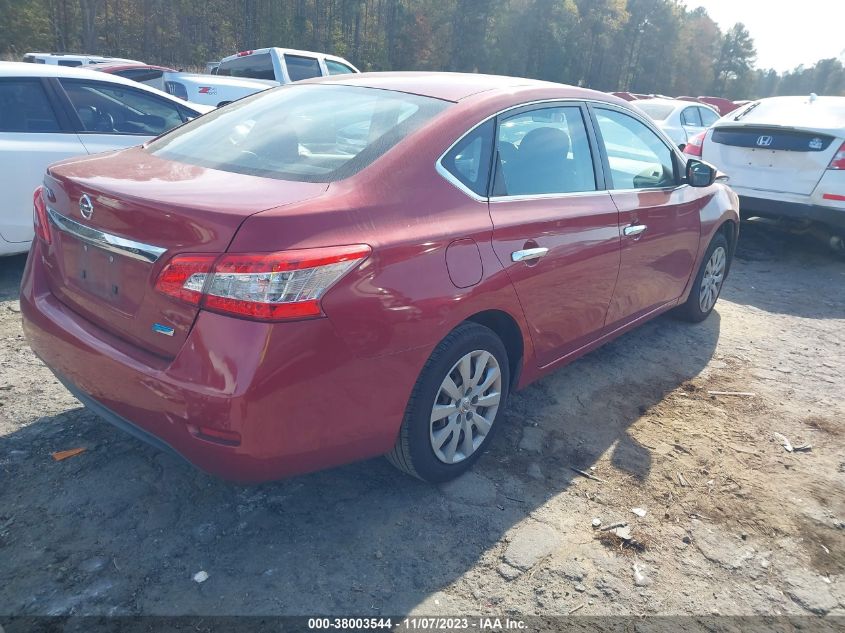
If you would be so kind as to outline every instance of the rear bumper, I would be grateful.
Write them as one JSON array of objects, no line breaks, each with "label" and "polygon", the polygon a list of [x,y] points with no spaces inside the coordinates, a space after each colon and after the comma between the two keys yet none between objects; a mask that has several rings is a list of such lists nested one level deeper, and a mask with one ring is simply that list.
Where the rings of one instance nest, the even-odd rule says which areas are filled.
[{"label": "rear bumper", "polygon": [[[328,318],[271,325],[202,312],[175,359],[167,362],[110,335],[63,305],[47,288],[40,254],[36,248],[30,254],[24,274],[20,300],[25,335],[34,351],[80,401],[107,421],[160,448],[172,450],[206,472],[228,479],[245,482],[266,481],[380,455],[392,448],[412,388],[429,350],[419,349],[385,357],[365,359],[354,356],[336,334]],[[237,446],[216,441],[197,431],[200,426],[241,435]]]},{"label": "rear bumper", "polygon": [[763,198],[740,195],[740,209],[743,217],[756,216],[818,222],[837,229],[845,230],[845,210],[813,204],[779,200],[772,200]]}]

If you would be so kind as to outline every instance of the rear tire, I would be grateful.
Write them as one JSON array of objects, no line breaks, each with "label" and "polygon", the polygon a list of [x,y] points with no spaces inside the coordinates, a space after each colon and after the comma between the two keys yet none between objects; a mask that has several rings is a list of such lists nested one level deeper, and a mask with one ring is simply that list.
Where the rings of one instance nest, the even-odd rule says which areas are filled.
[{"label": "rear tire", "polygon": [[706,252],[699,270],[695,278],[688,298],[685,303],[675,309],[672,313],[678,318],[691,322],[700,322],[707,318],[714,308],[720,294],[724,280],[729,268],[731,256],[728,241],[721,232],[715,235]]},{"label": "rear tire", "polygon": [[396,443],[386,457],[397,468],[424,481],[437,483],[453,479],[469,469],[488,446],[504,410],[509,393],[510,378],[507,352],[501,340],[491,329],[475,323],[465,322],[456,328],[438,344],[423,368],[410,397]]}]

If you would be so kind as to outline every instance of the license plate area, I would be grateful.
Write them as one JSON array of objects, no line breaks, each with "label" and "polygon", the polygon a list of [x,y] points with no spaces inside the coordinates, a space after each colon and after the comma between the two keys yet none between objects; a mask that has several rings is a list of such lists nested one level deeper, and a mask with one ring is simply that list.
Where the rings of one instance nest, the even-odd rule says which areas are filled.
[{"label": "license plate area", "polygon": [[139,298],[139,283],[146,279],[146,269],[140,280],[138,268],[147,268],[144,264],[116,253],[110,252],[67,234],[62,234],[61,241],[62,264],[66,287],[74,294],[97,300],[102,303],[126,316],[134,314]]}]

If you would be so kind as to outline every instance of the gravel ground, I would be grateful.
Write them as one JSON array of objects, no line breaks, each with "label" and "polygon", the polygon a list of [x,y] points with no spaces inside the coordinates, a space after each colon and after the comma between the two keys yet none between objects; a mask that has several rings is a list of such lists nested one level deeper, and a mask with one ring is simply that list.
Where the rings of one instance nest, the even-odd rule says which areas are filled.
[{"label": "gravel ground", "polygon": [[[515,395],[493,448],[469,475],[438,488],[402,476],[381,459],[267,485],[242,487],[218,481],[118,431],[81,408],[30,352],[21,334],[17,291],[24,258],[0,259],[0,615],[108,614],[430,614],[666,614],[845,614],[845,423],[842,387],[845,371],[845,265],[810,240],[745,226],[738,258],[716,313],[697,326],[659,318]],[[593,528],[594,518],[606,525],[626,520],[631,534]],[[50,453],[79,447],[86,452],[57,463]],[[812,449],[788,453],[774,433]],[[750,392],[750,396],[711,396],[711,390]],[[202,584],[191,579],[201,570],[209,576]]]}]

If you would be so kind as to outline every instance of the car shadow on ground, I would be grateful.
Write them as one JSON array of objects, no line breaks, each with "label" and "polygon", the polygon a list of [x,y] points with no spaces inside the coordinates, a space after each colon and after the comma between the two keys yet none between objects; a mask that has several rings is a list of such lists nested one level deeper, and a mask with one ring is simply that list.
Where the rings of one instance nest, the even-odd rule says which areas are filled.
[{"label": "car shadow on ground", "polygon": [[[722,296],[732,302],[754,307],[776,314],[787,314],[814,319],[843,318],[841,307],[833,295],[841,293],[845,282],[845,261],[831,250],[823,238],[823,234],[810,232],[798,233],[785,230],[765,221],[753,220],[742,223],[736,258],[746,265],[742,267],[734,266]],[[812,269],[812,274],[794,275],[795,269]]]},{"label": "car shadow on ground", "polygon": [[[404,614],[415,608],[432,608],[440,590],[469,573],[485,553],[498,547],[513,527],[534,521],[547,501],[576,487],[574,467],[587,472],[600,456],[609,453],[613,467],[641,480],[651,469],[651,449],[636,442],[628,428],[642,413],[704,368],[715,351],[721,322],[718,313],[695,326],[662,316],[514,395],[491,449],[468,475],[440,488],[409,478],[379,459],[260,486],[244,487],[217,480],[120,432],[81,407],[39,419],[3,439],[0,460],[0,545],[5,563],[0,569],[0,614]],[[460,607],[484,610],[482,596],[495,569],[473,574],[479,593]],[[54,462],[50,452],[84,446],[84,454]],[[191,581],[199,570],[210,576],[201,584]],[[566,524],[552,526],[566,540]],[[19,265],[2,273],[13,277]]]}]

